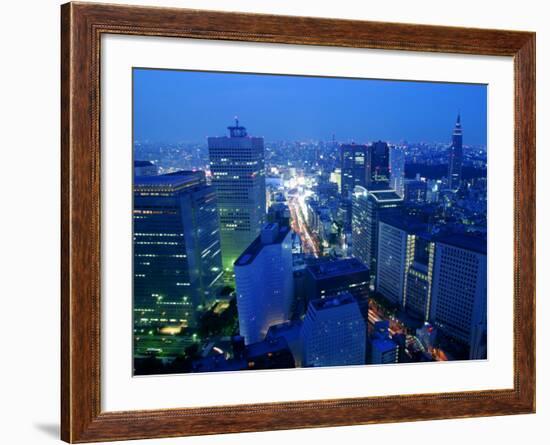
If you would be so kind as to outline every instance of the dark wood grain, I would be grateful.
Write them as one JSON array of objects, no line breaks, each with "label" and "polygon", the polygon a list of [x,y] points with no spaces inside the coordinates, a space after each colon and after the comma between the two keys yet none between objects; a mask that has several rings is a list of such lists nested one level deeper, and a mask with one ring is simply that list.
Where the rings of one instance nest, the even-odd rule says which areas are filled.
[{"label": "dark wood grain", "polygon": [[[71,3],[62,6],[61,85],[62,206],[61,283],[61,349],[61,437],[68,442],[81,442],[346,425],[448,418],[532,413],[535,409],[535,34],[527,32],[462,28],[218,12],[177,9]],[[99,92],[100,37],[104,33],[145,35],[262,42],[507,56],[515,57],[515,251],[508,254],[514,255],[514,389],[504,390],[363,398],[171,410],[119,412],[101,412],[100,389],[100,194]]]}]

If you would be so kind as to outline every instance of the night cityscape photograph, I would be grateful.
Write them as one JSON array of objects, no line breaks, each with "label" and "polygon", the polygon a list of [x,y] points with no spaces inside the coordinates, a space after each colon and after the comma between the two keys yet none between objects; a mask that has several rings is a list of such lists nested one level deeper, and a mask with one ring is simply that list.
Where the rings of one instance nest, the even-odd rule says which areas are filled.
[{"label": "night cityscape photograph", "polygon": [[391,364],[487,359],[487,85],[473,84],[150,69],[133,68],[133,375],[150,375]]}]

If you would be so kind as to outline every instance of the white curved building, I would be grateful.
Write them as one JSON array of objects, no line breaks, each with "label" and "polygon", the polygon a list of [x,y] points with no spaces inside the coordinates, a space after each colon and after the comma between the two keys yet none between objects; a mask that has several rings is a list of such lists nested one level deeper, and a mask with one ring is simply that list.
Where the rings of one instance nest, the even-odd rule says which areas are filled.
[{"label": "white curved building", "polygon": [[271,326],[288,321],[293,297],[294,287],[292,263],[292,252],[291,229],[286,226],[280,226],[276,223],[265,224],[259,235],[240,256],[234,264],[240,334],[245,338],[246,345],[262,341]]}]

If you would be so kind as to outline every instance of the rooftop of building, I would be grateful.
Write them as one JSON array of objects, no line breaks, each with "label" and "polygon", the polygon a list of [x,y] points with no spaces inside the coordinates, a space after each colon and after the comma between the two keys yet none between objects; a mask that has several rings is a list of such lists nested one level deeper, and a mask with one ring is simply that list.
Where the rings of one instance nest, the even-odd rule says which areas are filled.
[{"label": "rooftop of building", "polygon": [[340,294],[322,299],[317,299],[313,300],[309,303],[311,307],[318,311],[327,310],[338,307],[351,304],[357,304],[356,300],[349,292],[345,292]]},{"label": "rooftop of building", "polygon": [[147,188],[152,188],[171,189],[174,191],[195,184],[205,183],[205,175],[203,171],[193,171],[181,170],[174,172],[160,175],[146,176],[136,176],[134,179],[134,189]]},{"label": "rooftop of building", "polygon": [[369,192],[372,197],[377,201],[381,202],[396,201],[402,201],[403,199],[397,194],[395,190],[370,190]]},{"label": "rooftop of building", "polygon": [[408,215],[396,214],[385,214],[380,216],[380,222],[390,225],[393,227],[403,230],[410,234],[416,234],[421,235],[423,234],[427,237],[429,237],[429,229],[428,225],[417,217]]},{"label": "rooftop of building", "polygon": [[461,233],[456,234],[452,233],[453,234],[442,234],[437,237],[436,241],[440,243],[476,252],[485,255],[487,254],[487,238],[483,235],[478,235],[466,233],[459,234]]},{"label": "rooftop of building", "polygon": [[357,272],[368,272],[369,268],[356,258],[346,258],[333,261],[322,262],[310,265],[307,266],[308,271],[312,274],[315,279],[325,279]]},{"label": "rooftop of building", "polygon": [[389,185],[389,181],[387,180],[378,180],[370,183],[367,187],[368,191],[371,192],[390,192],[394,191]]},{"label": "rooftop of building", "polygon": [[[292,359],[292,354],[284,337],[277,337],[268,339],[246,346],[242,357],[236,357],[228,359],[222,354],[210,356],[193,361],[194,372],[234,371],[249,369],[254,369],[254,366],[251,367],[250,362],[264,358],[268,360],[272,360],[271,354],[275,355],[279,353],[287,353],[288,357]],[[264,366],[259,369],[269,369],[269,366]],[[274,355],[275,361],[277,359]]]},{"label": "rooftop of building", "polygon": [[281,226],[277,223],[269,223],[264,225],[260,233],[248,247],[243,252],[235,262],[234,266],[244,266],[252,263],[261,251],[265,245],[281,244],[290,231],[290,227],[286,226]]}]

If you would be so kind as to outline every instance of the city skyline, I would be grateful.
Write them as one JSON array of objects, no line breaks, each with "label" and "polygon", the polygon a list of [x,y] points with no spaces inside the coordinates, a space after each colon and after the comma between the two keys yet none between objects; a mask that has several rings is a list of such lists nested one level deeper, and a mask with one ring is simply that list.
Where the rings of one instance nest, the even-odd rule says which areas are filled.
[{"label": "city skyline", "polygon": [[[281,141],[268,144],[246,120],[225,121],[225,130],[199,143],[164,144],[134,143],[134,278],[134,374],[140,375],[400,363],[485,359],[487,355],[487,151],[462,144],[469,134],[461,113],[448,113],[445,126],[450,140],[446,143],[394,143],[378,138],[363,144],[339,140]],[[204,101],[215,111],[223,106],[208,100],[209,92],[204,91]],[[181,113],[191,127],[200,119]],[[231,101],[232,106],[251,103],[243,97]],[[406,83],[407,88],[417,90],[415,83]],[[297,122],[289,121],[280,133]],[[340,110],[349,117],[348,109]]]},{"label": "city skyline", "polygon": [[208,137],[224,135],[215,129],[224,127],[228,119],[237,116],[250,127],[256,129],[255,134],[267,141],[288,140],[331,140],[333,136],[342,141],[362,143],[375,140],[421,142],[449,142],[447,116],[460,114],[463,124],[468,129],[465,145],[487,145],[487,85],[434,82],[324,77],[166,70],[134,68],[133,75],[134,140],[156,142],[204,142]]}]

